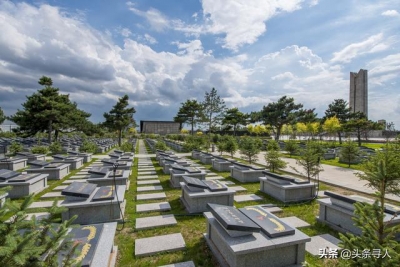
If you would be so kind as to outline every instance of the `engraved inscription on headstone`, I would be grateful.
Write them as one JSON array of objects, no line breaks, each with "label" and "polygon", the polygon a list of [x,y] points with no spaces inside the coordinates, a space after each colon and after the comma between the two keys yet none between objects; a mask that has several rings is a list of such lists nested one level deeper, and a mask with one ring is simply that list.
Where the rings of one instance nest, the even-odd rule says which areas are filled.
[{"label": "engraved inscription on headstone", "polygon": [[115,190],[114,186],[101,186],[95,194],[92,199],[92,201],[97,201],[110,200],[114,199],[115,195]]},{"label": "engraved inscription on headstone", "polygon": [[72,182],[68,187],[63,190],[62,191],[61,195],[78,197],[87,198],[89,197],[96,188],[96,184],[85,183],[79,182]]},{"label": "engraved inscription on headstone", "polygon": [[[73,228],[70,233],[71,239],[67,239],[73,242],[71,243],[74,245],[78,244],[76,251],[79,253],[75,256],[76,261],[81,262],[80,266],[85,267],[90,267],[93,259],[101,234],[103,230],[103,224],[96,224],[92,225],[81,226],[77,228]],[[67,255],[67,251],[61,251],[58,258],[59,262],[59,266],[62,266],[62,261]]]},{"label": "engraved inscription on headstone", "polygon": [[198,188],[206,189],[208,188],[207,186],[202,180],[194,178],[187,176],[182,176],[183,179],[186,184],[186,185]]},{"label": "engraved inscription on headstone", "polygon": [[208,203],[207,206],[209,207],[212,214],[217,219],[220,224],[228,230],[245,231],[256,232],[260,232],[260,227],[251,220],[237,209],[234,207]]},{"label": "engraved inscription on headstone", "polygon": [[93,174],[103,175],[105,176],[109,172],[109,168],[101,167],[92,167],[88,172],[88,173]]},{"label": "engraved inscription on headstone", "polygon": [[242,213],[248,217],[258,225],[261,227],[261,231],[267,235],[272,238],[289,235],[293,235],[296,231],[294,229],[283,222],[277,217],[268,212],[262,208],[257,206],[251,206],[249,207],[241,208],[239,209]]},{"label": "engraved inscription on headstone", "polygon": [[125,170],[117,170],[114,172],[113,170],[109,176],[109,178],[113,178],[114,176],[117,177],[123,177],[124,171]]},{"label": "engraved inscription on headstone", "polygon": [[206,180],[204,181],[203,181],[206,186],[207,184],[207,189],[212,192],[221,191],[227,191],[228,189],[225,185],[216,180]]}]

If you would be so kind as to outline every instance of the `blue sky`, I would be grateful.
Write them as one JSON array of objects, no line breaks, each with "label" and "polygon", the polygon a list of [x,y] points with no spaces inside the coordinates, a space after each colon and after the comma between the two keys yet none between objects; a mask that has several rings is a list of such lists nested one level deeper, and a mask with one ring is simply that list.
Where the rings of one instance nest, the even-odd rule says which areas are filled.
[{"label": "blue sky", "polygon": [[97,122],[103,120],[102,114],[110,110],[120,96],[127,94],[137,111],[135,120],[171,120],[182,102],[192,97],[202,102],[205,92],[215,87],[224,99],[228,107],[236,107],[245,112],[261,110],[262,106],[287,95],[292,97],[306,108],[315,108],[320,117],[334,99],[342,98],[348,101],[349,93],[349,72],[358,72],[360,68],[369,70],[369,118],[373,120],[384,119],[395,122],[396,129],[400,127],[400,6],[398,0],[340,0],[336,1],[320,0],[235,0],[228,1],[202,0],[172,0],[108,1],[55,0],[51,1],[0,1],[0,8],[0,106],[8,116],[20,109],[26,95],[30,95],[40,88],[36,81],[43,75],[50,76],[55,86],[65,93],[83,109],[92,114],[91,120]]}]

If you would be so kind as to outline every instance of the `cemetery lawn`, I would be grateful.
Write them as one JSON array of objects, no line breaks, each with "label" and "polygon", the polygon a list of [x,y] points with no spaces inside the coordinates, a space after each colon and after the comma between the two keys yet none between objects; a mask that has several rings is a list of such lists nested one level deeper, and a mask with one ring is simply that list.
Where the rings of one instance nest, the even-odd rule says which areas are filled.
[{"label": "cemetery lawn", "polygon": [[[129,190],[125,195],[127,202],[125,213],[126,222],[122,230],[122,224],[117,225],[119,230],[116,234],[115,242],[119,249],[118,253],[117,266],[121,267],[138,266],[157,266],[187,261],[193,261],[196,266],[218,266],[218,262],[213,257],[211,252],[205,242],[203,235],[206,231],[206,219],[201,215],[188,215],[185,211],[179,199],[181,195],[181,189],[174,189],[169,186],[169,175],[165,175],[154,157],[152,160],[165,193],[167,196],[167,200],[141,201],[136,201],[136,183],[138,159],[135,157],[133,170],[130,179],[131,181]],[[310,227],[300,228],[301,231],[310,236],[328,233],[338,238],[337,232],[322,224],[316,222],[316,217],[319,211],[319,206],[316,200],[310,201],[305,203],[291,204],[284,204],[259,191],[259,183],[241,183],[229,176],[229,172],[218,172],[212,169],[210,165],[202,165],[230,181],[234,182],[236,186],[241,186],[247,189],[247,191],[235,193],[240,195],[245,194],[256,194],[264,199],[261,201],[252,201],[241,203],[233,203],[238,208],[253,205],[257,205],[267,203],[273,203],[278,205],[283,211],[275,214],[279,217],[295,216],[309,223]],[[136,239],[175,233],[181,233],[186,243],[186,249],[182,251],[162,253],[152,256],[137,258],[134,255]],[[178,225],[135,231],[135,219],[152,216],[162,215],[163,214],[174,214]],[[136,205],[139,204],[168,201],[171,206],[171,211],[163,212],[136,213]],[[339,261],[334,259],[320,259],[307,253],[306,260],[311,266],[338,266]],[[354,194],[354,192],[344,190],[340,188],[336,188],[320,183],[320,190],[328,190],[344,194]],[[200,163],[196,159],[195,162]]]}]

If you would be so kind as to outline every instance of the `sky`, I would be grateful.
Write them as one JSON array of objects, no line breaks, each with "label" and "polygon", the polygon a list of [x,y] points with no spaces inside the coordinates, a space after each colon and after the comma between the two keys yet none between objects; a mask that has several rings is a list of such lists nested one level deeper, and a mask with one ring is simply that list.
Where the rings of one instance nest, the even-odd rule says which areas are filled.
[{"label": "sky", "polygon": [[328,106],[335,99],[349,100],[349,82],[350,72],[357,72],[361,69],[368,69],[369,109],[369,120],[385,119],[395,123],[396,130],[400,128],[400,5],[399,0],[234,0],[142,0],[134,1],[74,0],[14,1],[0,0],[0,106],[7,115],[13,115],[27,97],[42,87],[36,82],[44,75],[52,78],[54,87],[58,87],[62,93],[69,94],[71,100],[78,103],[78,107],[92,114],[90,119],[94,122],[104,121],[103,113],[109,111],[119,98],[127,93],[131,106],[136,108],[135,120],[172,120],[182,103],[189,99],[204,100],[204,95],[214,87],[225,102],[228,108],[237,107],[243,112],[258,111],[264,106],[286,95],[303,104],[305,109],[314,108],[321,118]]}]

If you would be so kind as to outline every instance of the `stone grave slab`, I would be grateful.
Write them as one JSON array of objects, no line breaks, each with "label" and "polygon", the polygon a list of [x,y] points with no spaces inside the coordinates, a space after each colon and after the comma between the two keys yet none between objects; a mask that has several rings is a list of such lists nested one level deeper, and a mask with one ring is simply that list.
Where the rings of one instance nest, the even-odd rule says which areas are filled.
[{"label": "stone grave slab", "polygon": [[223,181],[225,180],[221,180],[220,182],[228,186],[231,185],[235,185],[235,183],[231,181],[227,180]]},{"label": "stone grave slab", "polygon": [[307,227],[311,225],[305,221],[304,221],[299,218],[295,216],[292,216],[288,217],[280,218],[280,220],[289,225],[295,228],[298,228]]},{"label": "stone grave slab", "polygon": [[160,184],[160,180],[155,179],[151,179],[149,180],[143,180],[137,181],[137,185],[143,185],[156,184]]},{"label": "stone grave slab", "polygon": [[139,257],[142,256],[148,256],[162,252],[169,252],[181,250],[185,249],[185,242],[182,235],[179,233],[175,233],[177,234],[172,234],[152,237],[139,239],[135,239],[135,256]]},{"label": "stone grave slab", "polygon": [[62,185],[58,186],[54,188],[53,187],[53,191],[61,191],[67,187],[67,185]]},{"label": "stone grave slab", "polygon": [[72,179],[63,181],[62,185],[63,184],[68,184],[68,185],[74,182],[80,181],[84,182],[87,180],[85,179],[81,179],[75,178],[77,179]]},{"label": "stone grave slab", "polygon": [[144,172],[138,171],[138,176],[145,175],[154,175],[158,173],[155,171],[142,171]]},{"label": "stone grave slab", "polygon": [[327,198],[330,196],[325,195],[324,192],[326,191],[318,191],[318,198]]},{"label": "stone grave slab", "polygon": [[58,192],[51,192],[44,194],[46,195],[41,196],[41,198],[50,198],[59,197],[63,197],[65,196],[61,195],[61,191],[56,191]]},{"label": "stone grave slab", "polygon": [[203,181],[206,186],[207,186],[209,191],[213,192],[222,191],[227,191],[228,189],[225,185],[221,183],[217,180],[208,180],[210,181],[205,180]]},{"label": "stone grave slab", "polygon": [[22,174],[12,178],[7,181],[10,183],[26,182],[41,175],[40,173],[35,174],[33,173],[29,174]]},{"label": "stone grave slab", "polygon": [[177,224],[177,222],[173,214],[167,214],[169,215],[154,216],[142,218],[137,218],[136,220],[136,224],[135,229],[138,230],[150,229],[156,227],[160,227],[173,225]]},{"label": "stone grave slab", "polygon": [[136,197],[137,200],[149,200],[162,199],[166,198],[166,194],[164,193],[152,193],[150,194],[138,194]]},{"label": "stone grave slab", "polygon": [[338,245],[340,241],[340,240],[328,234],[322,234],[324,235],[319,235],[311,237],[311,241],[307,243],[306,244],[306,251],[313,255],[314,256],[319,256],[320,254],[320,249],[325,249],[328,251],[331,249],[336,249],[340,250],[339,246]]},{"label": "stone grave slab", "polygon": [[247,191],[247,189],[241,186],[233,186],[228,188],[231,188],[229,189],[236,191],[236,192]]},{"label": "stone grave slab", "polygon": [[239,202],[254,201],[258,201],[263,200],[263,198],[258,196],[254,194],[249,194],[247,195],[235,195],[234,198],[235,202]]},{"label": "stone grave slab", "polygon": [[[30,206],[29,208],[31,209],[36,208],[48,208],[52,207],[53,201],[39,201],[37,202],[33,202]],[[60,201],[59,203],[58,201],[58,207],[59,205]]]},{"label": "stone grave slab", "polygon": [[63,190],[62,191],[62,195],[67,196],[82,198],[88,198],[93,192],[96,188],[97,186],[94,184],[78,182],[72,182],[68,187]]},{"label": "stone grave slab", "polygon": [[219,180],[226,179],[224,177],[220,176],[206,176],[206,180]]},{"label": "stone grave slab", "polygon": [[111,200],[115,198],[115,193],[114,186],[101,186],[95,194],[92,199],[92,201],[98,201]]},{"label": "stone grave slab", "polygon": [[27,220],[32,220],[30,219],[34,216],[36,216],[36,220],[41,220],[49,217],[50,213],[46,212],[39,212],[37,213],[27,213],[26,221]]},{"label": "stone grave slab", "polygon": [[193,261],[185,261],[187,262],[183,262],[172,264],[171,264],[160,266],[158,267],[195,267],[195,265]]},{"label": "stone grave slab", "polygon": [[148,168],[150,167],[148,167],[144,168],[140,166],[138,168],[138,172],[151,171],[155,171],[155,168],[153,167]]},{"label": "stone grave slab", "polygon": [[163,187],[162,186],[154,185],[156,186],[151,186],[137,187],[137,192],[153,191],[163,190]]},{"label": "stone grave slab", "polygon": [[148,212],[165,211],[169,211],[171,208],[170,204],[167,202],[162,202],[158,203],[142,204],[136,205],[136,211],[137,213],[142,212]]},{"label": "stone grave slab", "polygon": [[141,175],[139,176],[138,174],[137,180],[142,180],[151,179],[155,179],[159,177],[156,175]]},{"label": "stone grave slab", "polygon": [[262,232],[269,236],[269,237],[273,238],[290,235],[295,235],[295,229],[291,227],[282,221],[274,215],[268,212],[259,206],[249,206],[251,207],[240,208],[239,210],[248,217],[255,223],[260,226]]}]

